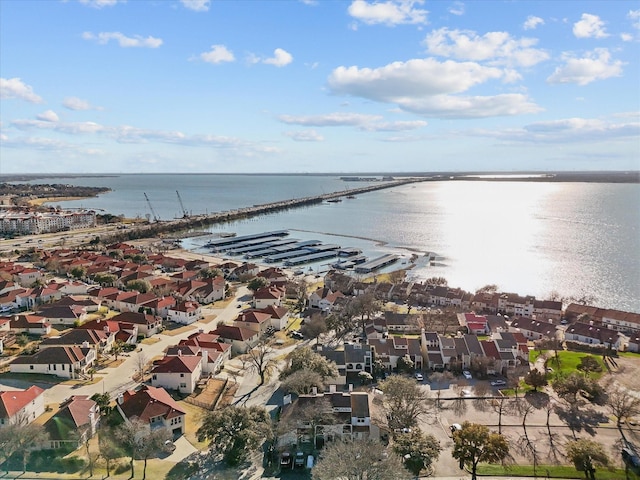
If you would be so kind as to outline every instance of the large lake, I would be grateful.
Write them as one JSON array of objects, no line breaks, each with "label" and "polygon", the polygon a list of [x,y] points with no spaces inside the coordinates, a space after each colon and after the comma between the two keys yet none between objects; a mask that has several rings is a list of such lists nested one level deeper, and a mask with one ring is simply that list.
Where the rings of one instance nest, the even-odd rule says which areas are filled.
[{"label": "large lake", "polygon": [[[213,232],[228,231],[244,234],[279,229],[290,229],[292,236],[302,239],[315,238],[344,246],[360,247],[370,256],[391,252],[403,255],[405,262],[414,251],[422,257],[410,275],[418,279],[442,275],[452,285],[472,291],[488,283],[497,284],[500,290],[546,298],[552,291],[567,296],[592,295],[598,306],[640,312],[640,184],[459,181],[442,181],[415,184],[377,191],[339,202],[294,210],[212,228]],[[144,217],[151,213],[142,193],[147,194],[157,215],[164,220],[179,216],[181,212],[176,190],[180,193],[185,208],[194,214],[226,210],[284,199],[346,190],[363,184],[342,181],[336,176],[236,175],[172,175],[154,174],[38,180],[38,183],[62,183],[109,187],[114,190],[97,198],[64,203],[65,207],[101,208],[110,213]],[[185,242],[186,247],[198,250],[205,241],[201,237]],[[438,259],[433,266],[422,255],[427,252],[437,253]]]}]

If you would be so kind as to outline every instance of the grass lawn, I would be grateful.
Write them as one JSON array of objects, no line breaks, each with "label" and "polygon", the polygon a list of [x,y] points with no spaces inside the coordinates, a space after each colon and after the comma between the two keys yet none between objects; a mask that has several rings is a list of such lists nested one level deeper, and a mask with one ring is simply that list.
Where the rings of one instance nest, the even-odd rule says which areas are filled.
[{"label": "grass lawn", "polygon": [[[482,464],[478,466],[477,474],[482,475],[505,476],[528,476],[533,477],[533,465],[514,465],[506,467],[499,465]],[[574,466],[562,465],[537,465],[536,472],[539,478],[584,479],[584,473],[576,470]],[[611,470],[603,469],[597,469],[595,474],[596,480],[626,480],[624,469],[615,469]]]},{"label": "grass lawn", "polygon": [[531,363],[535,363],[537,359],[540,355],[548,353],[547,352],[547,350],[543,350],[541,351],[532,349],[529,353],[529,362]]},{"label": "grass lawn", "polygon": [[151,345],[156,343],[160,341],[160,339],[159,338],[149,337],[150,338],[145,338],[139,342],[139,343],[147,345]]},{"label": "grass lawn", "polygon": [[[558,351],[558,361],[554,355],[552,356],[546,361],[546,366],[554,369],[554,375],[562,374],[566,375],[576,371],[581,372],[577,368],[580,363],[581,358],[590,355],[590,354],[584,352],[564,351]],[[598,379],[607,371],[607,369],[602,360],[601,356],[596,355],[592,355],[598,362],[603,371],[591,373],[591,378]]]},{"label": "grass lawn", "polygon": [[208,442],[198,442],[196,434],[202,423],[203,416],[206,414],[206,410],[195,405],[193,405],[184,401],[178,401],[179,405],[186,411],[185,422],[186,420],[185,429],[185,437],[197,450],[204,450],[208,448]]}]

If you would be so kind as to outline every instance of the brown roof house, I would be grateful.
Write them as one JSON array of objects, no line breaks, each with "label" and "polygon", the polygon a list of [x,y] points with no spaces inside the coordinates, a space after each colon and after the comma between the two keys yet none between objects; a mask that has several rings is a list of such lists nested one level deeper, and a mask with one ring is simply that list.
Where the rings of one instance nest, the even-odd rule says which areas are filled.
[{"label": "brown roof house", "polygon": [[69,447],[73,450],[77,449],[88,439],[95,435],[100,419],[100,413],[98,405],[86,395],[80,395],[71,397],[62,404],[60,410],[43,425],[49,435],[49,439],[46,444],[45,448],[55,449]]},{"label": "brown roof house", "polygon": [[186,413],[170,395],[162,388],[158,388],[151,386],[143,385],[141,389],[137,391],[127,391],[118,397],[116,407],[122,418],[127,421],[136,418],[149,425],[151,429],[162,428],[167,428],[174,434],[184,434]]},{"label": "brown roof house", "polygon": [[219,325],[216,329],[210,332],[211,334],[219,336],[219,341],[224,343],[231,344],[231,350],[232,354],[239,354],[246,353],[251,348],[256,345],[260,336],[258,331],[234,325]]},{"label": "brown roof house", "polygon": [[192,356],[179,354],[175,356],[166,356],[162,359],[156,362],[151,372],[151,385],[155,387],[161,387],[172,390],[176,390],[182,393],[190,394],[194,392],[203,372],[203,364],[207,359],[207,353],[203,352],[198,356]]},{"label": "brown roof house", "polygon": [[10,371],[17,373],[30,373],[51,374],[59,377],[75,379],[82,375],[86,374],[87,370],[92,366],[96,358],[96,352],[93,348],[75,347],[59,347],[57,346],[43,349],[32,355],[17,357],[10,365]]}]

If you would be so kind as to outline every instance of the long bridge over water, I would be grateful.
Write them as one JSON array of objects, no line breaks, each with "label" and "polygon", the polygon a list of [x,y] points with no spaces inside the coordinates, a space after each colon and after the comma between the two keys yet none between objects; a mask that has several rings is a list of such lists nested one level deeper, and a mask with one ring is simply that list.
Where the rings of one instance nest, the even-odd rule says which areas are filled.
[{"label": "long bridge over water", "polygon": [[431,180],[429,177],[417,178],[411,178],[377,182],[365,186],[341,191],[306,197],[285,200],[235,209],[226,211],[195,215],[184,218],[165,221],[159,221],[145,225],[140,225],[127,231],[116,234],[113,239],[120,240],[154,237],[164,233],[174,233],[187,230],[204,228],[214,224],[225,223],[257,216],[291,209],[319,204],[325,201],[337,200],[348,195],[353,196],[383,189],[391,188],[403,185]]}]

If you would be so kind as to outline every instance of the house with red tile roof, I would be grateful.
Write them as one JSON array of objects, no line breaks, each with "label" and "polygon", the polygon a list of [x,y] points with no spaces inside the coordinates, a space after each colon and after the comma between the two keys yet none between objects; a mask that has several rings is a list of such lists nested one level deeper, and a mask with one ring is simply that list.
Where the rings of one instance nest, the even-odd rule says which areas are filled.
[{"label": "house with red tile roof", "polygon": [[326,287],[319,287],[316,291],[312,292],[309,298],[309,307],[311,308],[318,309],[325,312],[330,312],[332,308],[338,299],[345,297],[343,293],[339,291],[335,292]]},{"label": "house with red tile roof", "polygon": [[207,356],[206,352],[202,352],[199,356],[177,354],[176,356],[166,356],[154,363],[151,373],[151,385],[155,387],[162,387],[166,389],[179,391],[181,393],[190,394],[195,391],[198,381],[202,378],[203,370],[203,363],[207,362]]},{"label": "house with red tile roof", "polygon": [[[195,347],[207,352],[209,363],[213,363],[213,365],[205,366],[205,373],[215,372],[221,366],[223,362],[229,359],[231,355],[231,343],[220,342],[220,335],[200,331],[191,335],[185,339],[180,341],[177,348],[185,346]],[[169,355],[169,350],[166,354]]]},{"label": "house with red tile roof", "polygon": [[474,313],[458,313],[457,315],[459,324],[464,327],[467,327],[469,333],[472,333],[478,335],[486,335],[488,332],[487,319],[485,316],[477,315]]},{"label": "house with red tile roof", "polygon": [[281,288],[270,285],[264,288],[259,289],[253,293],[253,306],[257,309],[265,308],[268,306],[281,306],[285,296],[285,288]]},{"label": "house with red tile roof", "polygon": [[10,425],[21,424],[28,424],[44,413],[45,408],[44,401],[44,389],[34,385],[25,390],[0,391],[0,428]]},{"label": "house with red tile roof", "polygon": [[80,329],[101,330],[111,333],[115,336],[115,342],[119,341],[123,343],[132,344],[136,344],[138,335],[138,326],[139,325],[123,321],[115,321],[111,319],[105,320],[97,319],[88,321],[76,328]]},{"label": "house with red tile roof", "polygon": [[271,326],[271,315],[254,310],[249,310],[249,311],[241,313],[235,320],[233,324],[237,326],[254,330],[262,335],[266,332],[267,327]]},{"label": "house with red tile roof", "polygon": [[86,374],[87,370],[92,366],[96,358],[96,352],[93,348],[78,347],[55,346],[43,349],[32,355],[19,356],[12,361],[9,367],[11,372],[20,373],[35,373],[55,375],[59,377],[75,379],[82,375]]},{"label": "house with red tile roof", "polygon": [[201,307],[199,303],[192,301],[182,301],[173,306],[168,309],[167,320],[186,325],[188,325],[197,321],[202,318]]},{"label": "house with red tile roof", "polygon": [[93,348],[98,352],[108,352],[111,348],[115,340],[115,334],[104,330],[93,330],[76,328],[63,333],[59,336],[49,337],[43,340],[39,345],[39,349],[49,348],[55,346],[72,346]]},{"label": "house with red tile roof", "polygon": [[162,388],[158,388],[151,386],[143,385],[141,389],[137,391],[127,391],[118,397],[116,407],[122,418],[126,421],[136,418],[149,425],[151,429],[160,428],[167,428],[174,434],[184,434],[186,413],[170,395]]},{"label": "house with red tile roof", "polygon": [[271,326],[276,330],[281,330],[285,329],[288,323],[290,317],[290,313],[288,309],[284,307],[278,306],[268,306],[257,311],[270,315],[271,319]]},{"label": "house with red tile roof", "polygon": [[134,324],[138,326],[138,334],[143,335],[146,337],[150,337],[156,334],[161,330],[162,324],[162,318],[158,316],[142,313],[125,311],[110,318],[109,321],[116,321],[121,323]]},{"label": "house with red tile roof", "polygon": [[175,306],[177,302],[175,298],[171,296],[164,296],[160,297],[157,297],[152,300],[148,302],[144,303],[143,307],[146,309],[151,309],[151,313],[164,319],[166,319],[168,315],[168,311],[171,307]]},{"label": "house with red tile roof", "polygon": [[44,427],[50,437],[42,447],[48,449],[69,448],[73,451],[83,445],[86,440],[93,437],[97,430],[100,420],[100,410],[97,404],[86,395],[72,396],[62,403],[59,411],[44,424]]}]

